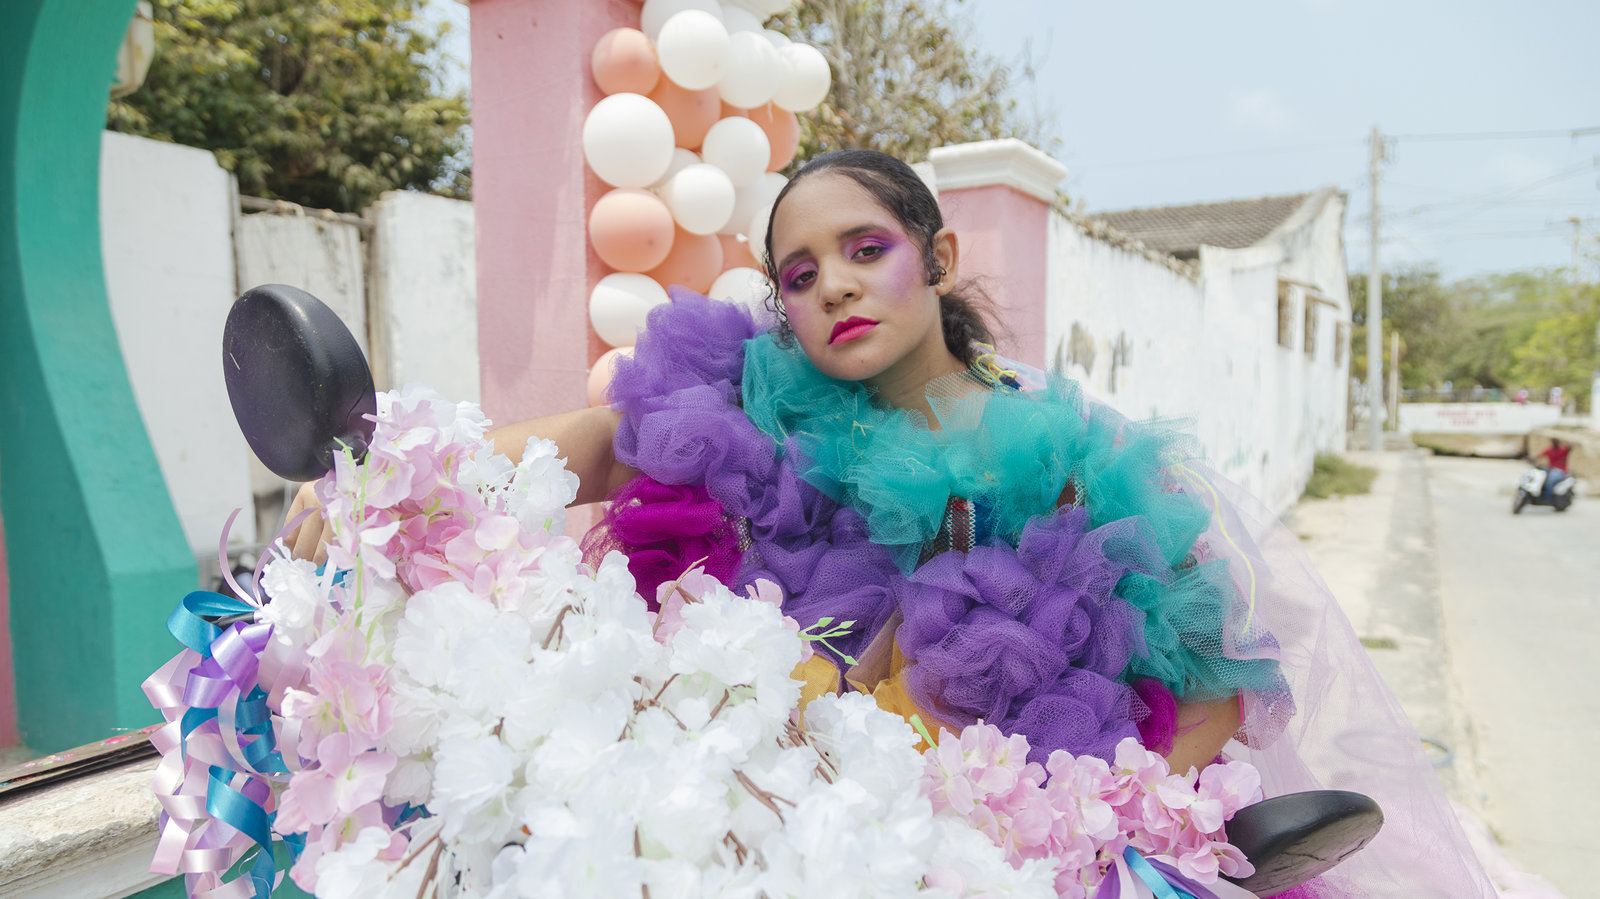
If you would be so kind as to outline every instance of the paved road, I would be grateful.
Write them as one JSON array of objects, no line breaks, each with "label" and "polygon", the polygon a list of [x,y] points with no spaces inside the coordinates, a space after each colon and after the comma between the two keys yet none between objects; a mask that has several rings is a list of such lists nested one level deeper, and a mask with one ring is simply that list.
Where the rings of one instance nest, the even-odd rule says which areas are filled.
[{"label": "paved road", "polygon": [[1511,855],[1574,898],[1600,896],[1591,868],[1600,851],[1600,767],[1594,764],[1600,739],[1600,489],[1591,490],[1563,514],[1546,507],[1530,507],[1517,517],[1510,513],[1512,486],[1525,465],[1512,461],[1430,456],[1425,463],[1448,653],[1465,731],[1465,789]]}]

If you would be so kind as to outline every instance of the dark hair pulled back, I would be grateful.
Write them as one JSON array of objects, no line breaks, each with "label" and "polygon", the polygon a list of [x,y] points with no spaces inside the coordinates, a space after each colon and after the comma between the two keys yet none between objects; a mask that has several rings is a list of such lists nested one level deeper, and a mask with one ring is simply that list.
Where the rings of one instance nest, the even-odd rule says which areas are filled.
[{"label": "dark hair pulled back", "polygon": [[[871,150],[850,149],[827,152],[810,160],[785,185],[773,203],[771,221],[793,187],[814,175],[832,172],[849,178],[869,193],[883,209],[890,213],[921,250],[929,285],[935,284],[945,275],[935,255],[934,237],[944,226],[942,212],[932,192],[908,164],[890,155]],[[973,342],[995,343],[987,313],[992,303],[974,283],[967,279],[939,297],[941,325],[946,345],[951,354],[969,366],[978,354]],[[763,262],[772,285],[780,284],[773,257],[772,230],[769,226],[765,239]],[[779,318],[779,336],[787,341],[792,335],[776,289],[773,295],[774,310]]]}]

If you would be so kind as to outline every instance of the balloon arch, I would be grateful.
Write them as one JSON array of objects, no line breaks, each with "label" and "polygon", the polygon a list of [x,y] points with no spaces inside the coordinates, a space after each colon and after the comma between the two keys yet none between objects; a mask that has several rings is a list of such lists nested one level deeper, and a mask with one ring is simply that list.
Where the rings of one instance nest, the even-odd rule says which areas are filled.
[{"label": "balloon arch", "polygon": [[771,288],[758,259],[772,205],[787,180],[779,172],[793,161],[799,142],[798,114],[820,104],[832,84],[830,67],[820,51],[763,26],[763,21],[793,5],[793,0],[645,0],[638,28],[620,27],[605,33],[593,48],[590,71],[604,97],[587,113],[582,130],[583,155],[591,171],[612,189],[596,202],[587,221],[592,249],[610,270],[589,293],[589,318],[596,334],[613,348],[595,362],[586,390],[591,405],[603,402],[612,359],[628,352],[651,307],[667,300],[666,286],[673,284],[756,307],[764,302]]}]

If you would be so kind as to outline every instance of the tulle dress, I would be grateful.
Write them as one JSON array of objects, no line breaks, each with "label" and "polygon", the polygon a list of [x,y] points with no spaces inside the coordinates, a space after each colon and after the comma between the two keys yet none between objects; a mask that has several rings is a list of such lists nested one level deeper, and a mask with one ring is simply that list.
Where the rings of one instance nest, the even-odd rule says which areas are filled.
[{"label": "tulle dress", "polygon": [[1293,537],[1254,501],[1183,451],[1181,435],[1154,425],[1129,422],[1064,379],[993,361],[928,385],[936,422],[878,403],[863,385],[828,379],[740,308],[675,289],[672,302],[653,310],[632,359],[618,361],[609,399],[622,416],[614,446],[617,458],[643,473],[610,497],[605,518],[584,542],[592,556],[622,548],[645,597],[695,563],[731,585],[771,580],[785,590],[785,612],[803,627],[830,634],[806,676],[814,688],[870,691],[886,707],[956,731],[980,719],[1028,738],[1037,762],[1058,749],[1107,757],[1129,735],[1162,752],[1170,748],[1176,704],[1239,697],[1243,724],[1224,752],[1258,766],[1268,796],[1319,788],[1357,790],[1384,808],[1385,826],[1370,845],[1296,895],[1359,896],[1493,896],[1408,721]]}]

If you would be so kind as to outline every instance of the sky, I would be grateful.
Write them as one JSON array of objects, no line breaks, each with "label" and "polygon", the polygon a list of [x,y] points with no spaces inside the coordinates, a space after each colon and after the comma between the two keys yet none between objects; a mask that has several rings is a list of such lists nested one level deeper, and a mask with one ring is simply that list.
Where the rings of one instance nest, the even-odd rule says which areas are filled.
[{"label": "sky", "polygon": [[[1032,62],[1038,75],[1018,96],[1024,104],[1053,119],[1060,142],[1050,153],[1070,168],[1066,190],[1090,212],[1305,192],[1331,183],[1350,195],[1346,221],[1347,264],[1352,272],[1368,270],[1370,239],[1369,135],[1375,125],[1387,138],[1388,161],[1379,168],[1380,269],[1433,262],[1448,280],[1513,269],[1571,267],[1575,215],[1591,278],[1600,252],[1600,64],[1593,49],[1600,30],[1600,3],[1560,0],[1511,3],[1479,0],[1223,0],[1214,3],[1084,2],[1077,0],[968,0],[955,8],[972,21],[977,47],[1006,63]],[[1463,140],[1458,135],[1501,135]]]},{"label": "sky", "polygon": [[[1370,242],[1369,136],[1375,125],[1388,139],[1379,178],[1381,269],[1433,263],[1447,280],[1520,269],[1572,267],[1575,215],[1586,277],[1600,277],[1600,64],[1594,49],[1600,30],[1600,3],[1589,0],[1243,0],[1193,4],[1144,0],[948,0],[976,49],[1019,70],[1030,62],[1037,75],[1016,92],[1020,103],[1052,121],[1060,143],[1044,149],[1070,168],[1065,190],[1092,212],[1307,192],[1331,184],[1348,194],[1346,245],[1349,270],[1367,271]],[[456,23],[450,54],[466,60],[469,7],[454,0],[431,0],[430,13]]]}]

